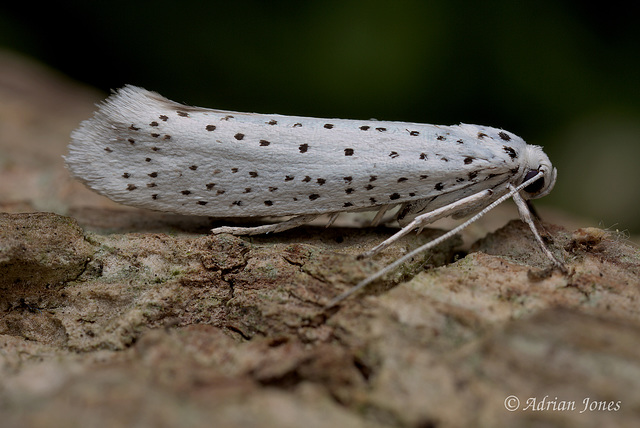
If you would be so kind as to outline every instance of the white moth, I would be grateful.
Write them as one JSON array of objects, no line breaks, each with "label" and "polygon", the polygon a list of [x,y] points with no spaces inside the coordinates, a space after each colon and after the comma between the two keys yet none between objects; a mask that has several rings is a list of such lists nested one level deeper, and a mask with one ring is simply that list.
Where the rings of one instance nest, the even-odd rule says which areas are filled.
[{"label": "white moth", "polygon": [[506,131],[489,127],[465,124],[450,126],[369,120],[326,119],[225,111],[185,106],[138,87],[126,86],[110,96],[89,121],[85,121],[73,132],[66,163],[72,174],[93,190],[123,204],[174,213],[221,217],[295,216],[287,221],[250,228],[224,227],[213,229],[212,233],[255,234],[282,231],[308,222],[320,215],[350,211],[379,210],[375,224],[389,207],[400,206],[397,217],[403,229],[365,255],[372,255],[412,230],[447,216],[457,218],[477,213],[474,217],[443,236],[410,253],[332,301],[331,306],[416,254],[439,243],[504,200],[513,198],[546,255],[558,266],[563,266],[542,243],[523,199],[539,198],[550,192],[556,181],[556,171],[540,147],[526,144],[520,137]]}]

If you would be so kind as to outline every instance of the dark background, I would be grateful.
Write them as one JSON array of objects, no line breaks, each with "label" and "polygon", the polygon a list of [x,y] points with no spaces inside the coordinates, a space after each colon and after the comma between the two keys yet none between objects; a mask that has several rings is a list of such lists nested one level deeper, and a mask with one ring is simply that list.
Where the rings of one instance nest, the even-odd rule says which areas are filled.
[{"label": "dark background", "polygon": [[630,3],[538,0],[529,2],[499,1],[369,1],[347,0],[325,1],[124,1],[92,2],[84,0],[42,4],[26,2],[0,6],[0,46],[34,57],[76,80],[106,91],[131,82],[187,104],[223,109],[309,116],[395,120],[441,124],[474,123],[504,128],[521,136],[531,144],[542,145],[559,172],[555,192],[536,203],[551,205],[585,218],[585,224],[639,232],[640,167],[640,25]]}]

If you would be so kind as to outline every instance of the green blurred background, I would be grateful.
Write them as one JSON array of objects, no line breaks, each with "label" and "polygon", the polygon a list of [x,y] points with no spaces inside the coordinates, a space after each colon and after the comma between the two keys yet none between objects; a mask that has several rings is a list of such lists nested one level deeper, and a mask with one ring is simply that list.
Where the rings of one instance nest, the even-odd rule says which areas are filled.
[{"label": "green blurred background", "polygon": [[585,225],[640,232],[640,25],[630,3],[537,0],[528,2],[502,1],[314,1],[85,1],[37,4],[33,2],[0,6],[0,45],[40,60],[72,78],[107,91],[127,83],[139,85],[188,104],[233,110],[326,117],[396,120],[441,124],[476,123],[508,129],[533,144],[542,145],[560,172],[555,191],[537,204],[554,206],[585,219]]}]

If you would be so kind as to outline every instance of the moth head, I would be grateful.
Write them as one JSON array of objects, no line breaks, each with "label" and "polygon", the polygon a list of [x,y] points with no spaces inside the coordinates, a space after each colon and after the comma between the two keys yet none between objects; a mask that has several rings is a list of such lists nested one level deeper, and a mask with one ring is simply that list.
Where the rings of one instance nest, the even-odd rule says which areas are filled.
[{"label": "moth head", "polygon": [[549,159],[540,146],[527,146],[528,155],[528,159],[526,172],[521,183],[523,183],[537,176],[539,178],[522,189],[524,199],[534,199],[542,197],[550,193],[554,186],[556,181],[557,171],[552,165]]}]

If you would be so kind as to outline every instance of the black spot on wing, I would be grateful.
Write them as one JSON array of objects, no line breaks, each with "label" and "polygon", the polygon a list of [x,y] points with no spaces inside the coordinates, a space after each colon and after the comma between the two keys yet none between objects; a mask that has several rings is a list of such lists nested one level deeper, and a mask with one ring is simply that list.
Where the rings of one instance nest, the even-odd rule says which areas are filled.
[{"label": "black spot on wing", "polygon": [[503,150],[512,158],[510,159],[515,159],[517,158],[517,154],[515,150],[512,147],[508,146],[504,145],[506,146],[503,146]]}]

